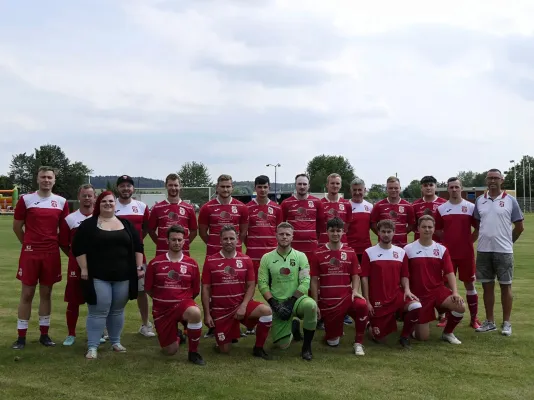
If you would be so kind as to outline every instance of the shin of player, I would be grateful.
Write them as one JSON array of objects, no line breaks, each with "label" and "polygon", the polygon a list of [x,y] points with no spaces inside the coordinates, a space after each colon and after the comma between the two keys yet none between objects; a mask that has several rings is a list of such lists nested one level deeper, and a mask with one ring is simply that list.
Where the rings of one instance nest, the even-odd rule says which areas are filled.
[{"label": "shin of player", "polygon": [[184,228],[179,225],[173,225],[167,229],[168,251],[164,254],[157,255],[148,265],[145,280],[145,289],[147,293],[153,300],[153,318],[159,341],[164,353],[168,355],[175,355],[179,349],[180,340],[178,336],[178,323],[182,323],[187,326],[189,342],[188,360],[197,365],[205,365],[204,361],[198,352],[199,341],[201,336],[202,323],[200,310],[194,300],[200,292],[200,275],[198,266],[195,260],[183,254],[186,233]]},{"label": "shin of player", "polygon": [[[292,248],[291,245],[294,231],[291,223],[283,222],[277,226],[277,248],[262,257],[258,277],[258,287],[260,292],[271,307],[274,317],[271,331],[273,342],[283,348],[289,347],[293,336],[293,327],[292,318],[296,317],[303,320],[304,336],[301,355],[304,360],[312,361],[312,342],[315,332],[317,321],[317,304],[312,298],[307,296],[310,286],[309,262],[305,254]],[[297,331],[299,328],[298,321],[293,321],[297,323]]]},{"label": "shin of player", "polygon": [[218,350],[222,353],[228,353],[232,343],[240,338],[240,324],[250,329],[257,325],[255,345],[252,352],[253,356],[265,359],[271,359],[264,349],[264,345],[269,333],[272,321],[272,311],[267,305],[253,300],[255,289],[255,275],[252,260],[247,256],[237,251],[238,234],[236,228],[232,225],[224,225],[221,230],[220,235],[221,251],[208,257],[203,267],[202,276],[202,301],[205,324],[214,330]]},{"label": "shin of player", "polygon": [[399,342],[406,349],[410,349],[410,337],[419,319],[419,314],[421,307],[419,300],[411,291],[410,286],[408,260],[403,249],[392,244],[395,233],[395,223],[390,220],[382,220],[377,225],[378,234],[380,239],[378,244],[365,250],[362,257],[361,273],[362,289],[363,295],[367,302],[370,321],[370,334],[374,341],[381,342],[388,334],[397,331],[396,314],[401,313],[404,323]]},{"label": "shin of player", "polygon": [[67,302],[66,319],[68,335],[63,343],[66,347],[74,344],[76,337],[76,328],[79,315],[79,306],[85,303],[82,287],[80,281],[81,270],[72,252],[72,243],[77,229],[80,223],[92,215],[96,198],[93,186],[89,184],[85,184],[80,187],[78,191],[78,200],[80,203],[80,208],[67,216],[60,226],[59,234],[61,250],[69,257],[68,263],[67,280],[64,297],[65,302]]},{"label": "shin of player", "polygon": [[318,306],[318,318],[323,318],[325,329],[325,340],[329,346],[338,346],[343,332],[344,316],[348,314],[355,320],[355,338],[353,347],[355,355],[364,355],[363,340],[368,320],[368,310],[366,301],[359,292],[360,286],[360,276],[361,270],[355,251],[341,242],[343,232],[344,222],[340,218],[334,217],[327,222],[328,242],[317,249],[310,260],[311,286],[311,293]]},{"label": "shin of player", "polygon": [[[429,323],[435,319],[434,309],[447,313],[447,323],[443,331],[442,339],[452,344],[461,344],[461,341],[456,338],[453,331],[462,319],[465,311],[464,301],[459,295],[457,291],[455,274],[448,249],[442,245],[433,241],[432,237],[435,231],[435,219],[429,215],[423,215],[418,221],[419,239],[405,247],[406,254],[409,260],[409,268],[411,289],[420,300],[422,305],[418,324],[415,330],[415,337],[419,340],[427,340],[429,336]],[[447,277],[448,287],[443,283],[443,276]]]},{"label": "shin of player", "polygon": [[18,320],[17,325],[18,337],[12,347],[14,349],[24,349],[26,342],[26,334],[31,313],[32,304],[37,284],[39,284],[39,311],[40,343],[45,346],[56,346],[48,334],[50,323],[52,286],[61,280],[61,262],[58,238],[58,229],[69,212],[68,204],[65,198],[53,194],[52,189],[55,183],[56,175],[53,168],[43,166],[38,169],[37,181],[39,188],[38,192],[23,195],[18,202],[15,211],[13,223],[13,230],[22,246],[17,277],[22,283],[21,295],[18,310]]}]

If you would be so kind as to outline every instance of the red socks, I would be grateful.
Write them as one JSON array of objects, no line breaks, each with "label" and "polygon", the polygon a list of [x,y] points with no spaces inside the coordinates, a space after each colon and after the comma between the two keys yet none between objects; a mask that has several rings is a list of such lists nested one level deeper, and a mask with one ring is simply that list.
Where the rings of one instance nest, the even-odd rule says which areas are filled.
[{"label": "red socks", "polygon": [[41,335],[48,335],[50,324],[50,315],[46,316],[39,316],[39,326]]},{"label": "red socks", "polygon": [[266,341],[267,340],[272,323],[272,315],[268,316],[259,317],[259,321],[256,327],[256,338],[255,347],[263,348]]},{"label": "red socks", "polygon": [[66,320],[68,331],[68,335],[71,336],[76,336],[76,328],[79,315],[79,305],[72,303],[68,303],[67,305],[66,316]]},{"label": "red socks", "polygon": [[28,326],[29,321],[27,320],[22,320],[18,319],[17,323],[18,337],[26,337]]},{"label": "red socks", "polygon": [[413,331],[415,327],[419,320],[419,315],[421,308],[420,303],[419,306],[405,313],[403,321],[404,321],[401,337],[410,338]]},{"label": "red socks", "polygon": [[461,321],[463,319],[463,315],[464,314],[453,311],[451,312],[447,312],[447,323],[444,329],[443,333],[445,334],[449,334],[453,332],[456,327]]},{"label": "red socks", "polygon": [[368,321],[368,309],[367,304],[365,299],[355,298],[352,305],[352,311],[350,316],[354,319],[355,323],[355,343],[362,344],[364,339],[365,331]]},{"label": "red socks", "polygon": [[466,298],[471,318],[471,320],[475,320],[477,316],[478,312],[478,295],[476,291],[476,290],[472,291],[468,291]]},{"label": "red socks", "polygon": [[197,353],[200,339],[201,336],[202,322],[197,322],[199,323],[190,323],[187,325],[189,352],[192,353]]}]

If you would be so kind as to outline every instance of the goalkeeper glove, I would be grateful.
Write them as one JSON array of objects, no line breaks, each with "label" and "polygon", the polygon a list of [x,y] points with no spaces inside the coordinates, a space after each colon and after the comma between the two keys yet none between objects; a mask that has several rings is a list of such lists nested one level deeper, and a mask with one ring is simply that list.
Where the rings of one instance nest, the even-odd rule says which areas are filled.
[{"label": "goalkeeper glove", "polygon": [[281,304],[273,297],[271,297],[268,301],[268,303],[270,306],[273,312],[278,313],[281,307]]},{"label": "goalkeeper glove", "polygon": [[293,296],[282,303],[281,306],[280,310],[278,313],[280,319],[284,320],[288,320],[292,317],[294,305],[297,299]]}]

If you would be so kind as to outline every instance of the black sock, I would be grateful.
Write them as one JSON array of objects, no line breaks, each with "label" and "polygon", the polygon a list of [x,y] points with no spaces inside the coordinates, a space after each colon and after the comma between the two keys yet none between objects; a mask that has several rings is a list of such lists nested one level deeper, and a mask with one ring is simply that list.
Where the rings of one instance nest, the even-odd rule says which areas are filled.
[{"label": "black sock", "polygon": [[311,349],[311,345],[315,332],[315,330],[311,330],[303,329],[304,336],[303,339],[303,349]]}]

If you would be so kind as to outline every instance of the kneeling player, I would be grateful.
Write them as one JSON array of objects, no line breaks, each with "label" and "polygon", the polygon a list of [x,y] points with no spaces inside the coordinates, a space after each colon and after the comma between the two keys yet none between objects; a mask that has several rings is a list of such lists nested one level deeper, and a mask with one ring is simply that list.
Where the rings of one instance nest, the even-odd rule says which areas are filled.
[{"label": "kneeling player", "polygon": [[222,228],[220,235],[222,248],[220,252],[207,257],[202,273],[202,300],[205,323],[209,328],[214,328],[215,337],[219,351],[223,353],[228,353],[232,342],[240,338],[240,325],[242,324],[249,330],[256,326],[256,340],[252,355],[265,359],[271,359],[263,347],[268,336],[272,321],[272,311],[267,305],[252,300],[255,290],[255,275],[252,260],[247,256],[237,251],[237,233],[234,225],[227,225]]},{"label": "kneeling player", "polygon": [[339,345],[340,338],[343,334],[344,316],[349,314],[354,320],[356,325],[355,334],[355,341],[353,346],[355,355],[364,355],[363,339],[368,317],[368,311],[366,300],[359,294],[361,269],[356,254],[353,249],[340,242],[343,234],[344,221],[335,216],[327,222],[327,228],[328,242],[315,251],[310,261],[311,285],[311,292],[312,296],[319,306],[318,317],[323,319],[325,328],[325,339],[328,345],[335,347]]},{"label": "kneeling player", "polygon": [[395,234],[395,223],[390,220],[380,220],[377,225],[379,240],[378,244],[365,250],[362,256],[361,275],[363,295],[367,301],[370,317],[371,337],[376,341],[381,341],[388,335],[397,331],[396,313],[402,313],[404,324],[399,342],[405,348],[410,348],[410,337],[419,319],[419,313],[422,306],[417,297],[411,293],[409,278],[408,260],[403,249],[392,245],[392,241]]},{"label": "kneeling player", "polygon": [[[286,222],[281,222],[277,228],[277,248],[262,257],[258,275],[258,287],[260,292],[269,303],[274,313],[272,333],[273,342],[283,348],[288,348],[293,338],[292,327],[292,317],[303,319],[304,337],[301,355],[304,360],[312,361],[312,353],[311,344],[314,336],[317,323],[317,306],[316,301],[304,294],[309,292],[310,284],[309,263],[305,254],[293,249],[291,245],[294,230],[292,225]],[[300,327],[297,321],[296,332]]]},{"label": "kneeling player", "polygon": [[200,293],[200,277],[198,265],[195,260],[183,254],[182,250],[185,240],[185,229],[179,225],[173,225],[167,231],[167,237],[169,249],[166,253],[156,256],[148,265],[145,277],[145,291],[153,298],[153,318],[159,342],[164,352],[169,355],[174,355],[179,351],[178,322],[187,323],[189,346],[188,360],[197,365],[206,365],[198,351],[198,347],[202,328],[201,312],[194,299]]},{"label": "kneeling player", "polygon": [[[427,340],[429,336],[429,323],[435,319],[434,308],[441,312],[447,311],[447,322],[442,335],[442,339],[452,344],[461,344],[461,341],[457,339],[453,333],[455,328],[463,318],[465,308],[463,299],[458,295],[454,270],[449,253],[446,247],[433,241],[432,237],[435,230],[435,219],[429,215],[423,215],[418,221],[419,239],[405,247],[406,254],[409,260],[409,268],[411,288],[419,298],[422,304],[419,321],[415,331],[415,337],[419,340]],[[447,279],[449,287],[446,287],[443,281],[443,276]]]}]

